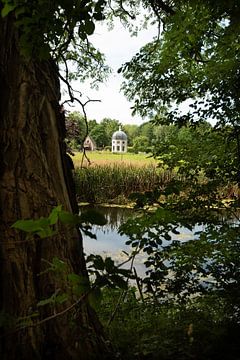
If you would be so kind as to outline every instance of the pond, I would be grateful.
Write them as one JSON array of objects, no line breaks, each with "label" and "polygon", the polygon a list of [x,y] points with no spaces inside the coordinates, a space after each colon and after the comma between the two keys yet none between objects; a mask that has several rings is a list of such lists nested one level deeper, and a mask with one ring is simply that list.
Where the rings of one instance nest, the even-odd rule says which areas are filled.
[{"label": "pond", "polygon": [[[107,220],[107,224],[103,226],[93,226],[91,232],[96,235],[97,239],[93,239],[83,234],[84,251],[87,255],[92,254],[99,254],[105,257],[110,256],[117,264],[121,264],[122,262],[126,261],[128,257],[126,253],[130,253],[130,247],[124,243],[129,239],[126,235],[119,235],[118,230],[119,226],[128,219],[136,216],[136,211],[128,208],[112,207],[95,207],[93,208],[95,209],[104,215]],[[194,238],[194,232],[199,230],[201,228],[197,226],[191,231],[185,228],[177,229],[180,231],[179,235],[172,234],[172,240],[187,241]],[[144,261],[146,260],[146,253],[140,253],[133,262],[139,276],[143,276],[145,271]],[[128,263],[123,266],[128,269],[131,265]]]}]

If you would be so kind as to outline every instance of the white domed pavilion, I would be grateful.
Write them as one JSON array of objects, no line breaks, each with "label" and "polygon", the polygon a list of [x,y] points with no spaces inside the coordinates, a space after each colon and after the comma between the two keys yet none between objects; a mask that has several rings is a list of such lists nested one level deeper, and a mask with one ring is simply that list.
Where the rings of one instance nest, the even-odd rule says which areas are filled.
[{"label": "white domed pavilion", "polygon": [[112,138],[112,152],[117,153],[123,153],[127,152],[127,136],[125,132],[121,130],[121,127],[119,127],[119,130],[113,133]]}]

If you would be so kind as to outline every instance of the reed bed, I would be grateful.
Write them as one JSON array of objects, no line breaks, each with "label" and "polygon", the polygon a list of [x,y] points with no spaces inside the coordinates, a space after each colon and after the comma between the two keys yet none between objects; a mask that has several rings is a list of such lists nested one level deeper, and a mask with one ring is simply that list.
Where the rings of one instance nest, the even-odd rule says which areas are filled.
[{"label": "reed bed", "polygon": [[80,202],[101,203],[125,203],[130,194],[134,192],[142,192],[151,190],[156,187],[158,187],[170,180],[171,176],[172,176],[170,172],[158,169],[155,165],[151,164],[139,167],[131,165],[118,164],[114,163],[110,165],[97,165],[84,168],[77,168],[75,171],[75,180],[77,196]]}]

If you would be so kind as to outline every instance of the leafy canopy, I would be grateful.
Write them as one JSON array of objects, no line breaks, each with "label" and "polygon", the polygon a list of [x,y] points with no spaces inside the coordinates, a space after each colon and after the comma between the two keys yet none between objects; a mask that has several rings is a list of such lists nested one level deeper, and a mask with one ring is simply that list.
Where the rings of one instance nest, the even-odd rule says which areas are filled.
[{"label": "leafy canopy", "polygon": [[[200,2],[193,0],[185,0],[181,1],[171,1],[172,7],[171,15],[158,12],[163,25],[161,34],[159,38],[143,47],[130,62],[126,63],[119,71],[122,71],[126,79],[123,88],[129,99],[135,99],[135,110],[144,115],[158,116],[161,111],[168,109],[168,122],[177,121],[184,124],[187,120],[195,121],[203,118],[207,119],[212,118],[220,124],[230,123],[234,125],[238,123],[239,105],[239,68],[240,46],[239,1],[219,1],[205,0]],[[187,114],[183,116],[177,108],[178,104],[182,104],[189,99],[193,101]],[[152,1],[155,5],[155,10],[158,11],[157,3],[163,2]]]}]

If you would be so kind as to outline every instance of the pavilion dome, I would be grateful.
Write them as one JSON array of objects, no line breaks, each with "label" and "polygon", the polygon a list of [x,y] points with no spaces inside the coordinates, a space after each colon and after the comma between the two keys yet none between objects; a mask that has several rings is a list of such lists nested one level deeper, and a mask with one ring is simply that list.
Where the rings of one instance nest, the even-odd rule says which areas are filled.
[{"label": "pavilion dome", "polygon": [[112,138],[112,140],[122,140],[126,141],[127,140],[127,136],[125,132],[120,129],[122,128],[119,128],[119,130],[113,133]]}]

